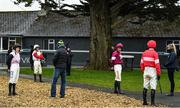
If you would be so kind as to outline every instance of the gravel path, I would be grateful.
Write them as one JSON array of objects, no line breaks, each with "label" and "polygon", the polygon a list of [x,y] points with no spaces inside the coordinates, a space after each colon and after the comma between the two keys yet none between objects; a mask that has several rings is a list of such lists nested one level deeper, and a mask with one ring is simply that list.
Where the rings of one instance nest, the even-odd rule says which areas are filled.
[{"label": "gravel path", "polygon": [[[67,87],[67,94],[65,98],[63,99],[59,98],[58,94],[56,98],[51,98],[49,97],[50,91],[50,86],[52,86],[48,83],[36,83],[31,80],[25,79],[19,79],[19,81],[17,85],[17,90],[18,96],[12,96],[14,97],[7,96],[8,92],[7,93],[8,87],[8,80],[7,76],[0,76],[0,107],[49,107],[98,107],[141,107],[142,102],[133,98],[128,97],[123,95],[117,95],[98,91],[85,89],[74,87]],[[59,86],[56,87],[59,88]],[[59,91],[56,92],[59,93]]]}]

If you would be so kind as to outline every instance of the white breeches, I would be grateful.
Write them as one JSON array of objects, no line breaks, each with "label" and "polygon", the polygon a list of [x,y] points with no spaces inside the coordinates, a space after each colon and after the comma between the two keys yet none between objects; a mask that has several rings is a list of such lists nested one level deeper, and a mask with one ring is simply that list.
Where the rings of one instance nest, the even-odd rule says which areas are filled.
[{"label": "white breeches", "polygon": [[121,81],[121,75],[122,69],[122,65],[118,64],[116,65],[114,65],[115,78],[116,81]]},{"label": "white breeches", "polygon": [[148,89],[150,85],[150,88],[156,90],[157,82],[157,76],[156,69],[152,67],[145,67],[144,74],[144,88]]},{"label": "white breeches", "polygon": [[41,63],[40,61],[34,61],[34,74],[42,74],[42,70]]},{"label": "white breeches", "polygon": [[19,73],[20,69],[19,64],[11,64],[10,71],[10,78],[9,83],[17,83],[19,77]]}]

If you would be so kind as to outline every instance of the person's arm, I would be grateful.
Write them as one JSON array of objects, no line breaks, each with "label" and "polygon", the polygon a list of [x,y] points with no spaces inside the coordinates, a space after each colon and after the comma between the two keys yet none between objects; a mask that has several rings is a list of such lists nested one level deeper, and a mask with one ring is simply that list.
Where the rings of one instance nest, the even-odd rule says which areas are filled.
[{"label": "person's arm", "polygon": [[53,65],[56,66],[59,55],[57,51],[53,59]]},{"label": "person's arm", "polygon": [[144,64],[143,55],[142,55],[140,63],[140,67],[142,74],[144,71]]},{"label": "person's arm", "polygon": [[7,63],[6,63],[8,67],[8,71],[10,69],[12,58],[13,60],[13,55],[11,54],[9,54],[7,59]]},{"label": "person's arm", "polygon": [[171,53],[168,60],[165,65],[166,67],[171,64],[175,62],[176,58],[176,57],[175,53]]},{"label": "person's arm", "polygon": [[33,55],[35,57],[42,60],[43,58],[44,60],[43,54],[38,55],[36,51]]},{"label": "person's arm", "polygon": [[111,61],[112,64],[113,66],[116,58],[116,55],[113,51],[111,59]]},{"label": "person's arm", "polygon": [[155,57],[154,55],[155,61],[155,66],[157,73],[158,76],[160,76],[161,72],[160,64],[159,60],[159,56],[158,53],[155,53]]}]

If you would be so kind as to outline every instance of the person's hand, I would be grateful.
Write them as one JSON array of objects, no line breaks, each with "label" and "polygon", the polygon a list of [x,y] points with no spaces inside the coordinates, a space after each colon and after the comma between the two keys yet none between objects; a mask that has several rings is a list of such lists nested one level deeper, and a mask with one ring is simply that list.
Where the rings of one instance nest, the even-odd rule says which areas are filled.
[{"label": "person's hand", "polygon": [[39,55],[41,55],[43,53],[40,51],[36,53]]},{"label": "person's hand", "polygon": [[164,67],[167,67],[167,64],[163,64]]},{"label": "person's hand", "polygon": [[157,78],[157,80],[160,80],[160,75],[158,75]]}]

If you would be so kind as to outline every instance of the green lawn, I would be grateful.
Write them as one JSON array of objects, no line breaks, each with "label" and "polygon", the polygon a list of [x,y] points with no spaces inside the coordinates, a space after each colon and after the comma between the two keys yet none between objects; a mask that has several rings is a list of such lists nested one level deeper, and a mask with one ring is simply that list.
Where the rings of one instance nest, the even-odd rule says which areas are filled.
[{"label": "green lawn", "polygon": [[[67,79],[70,82],[74,82],[79,83],[92,85],[102,87],[113,88],[114,78],[114,72],[112,71],[100,71],[88,70],[76,69],[72,69],[71,76],[68,76]],[[138,69],[135,69],[133,72],[129,71],[123,71],[122,76],[122,88],[123,90],[136,91],[142,91],[142,84],[143,82],[142,75]],[[163,71],[161,77],[161,82],[162,90],[167,92],[168,90],[169,92],[169,81],[167,76],[167,72],[165,71]],[[43,68],[43,76],[48,78],[52,78],[54,68]],[[175,79],[176,85],[175,90],[176,92],[180,92],[180,72],[176,72],[175,75]],[[29,69],[31,68],[25,68],[21,69],[21,74],[32,74],[32,71]],[[159,85],[157,89],[159,90]]]}]

